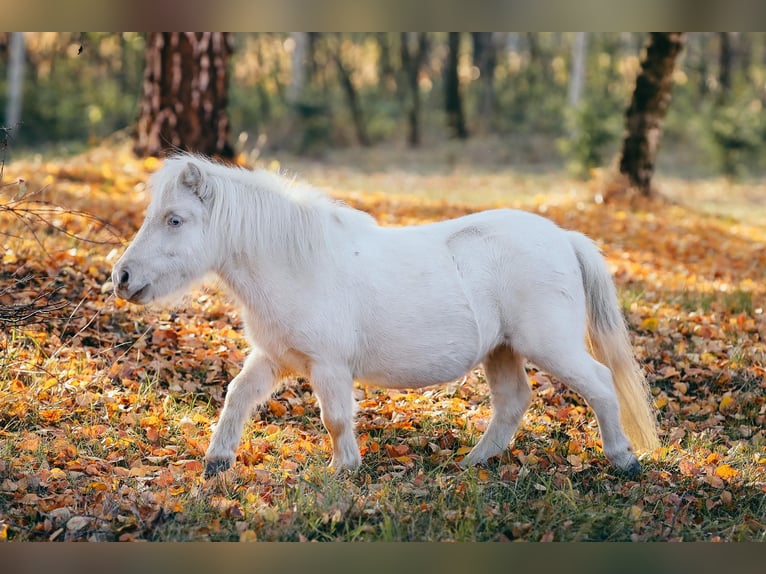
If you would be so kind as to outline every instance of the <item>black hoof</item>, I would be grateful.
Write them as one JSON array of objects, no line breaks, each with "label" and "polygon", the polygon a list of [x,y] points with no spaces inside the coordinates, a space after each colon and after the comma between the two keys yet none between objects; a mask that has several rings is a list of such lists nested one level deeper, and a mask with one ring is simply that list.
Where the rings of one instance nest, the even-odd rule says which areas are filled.
[{"label": "black hoof", "polygon": [[642,468],[637,459],[630,464],[631,465],[622,471],[622,472],[627,478],[631,479],[635,479],[639,477],[642,472]]},{"label": "black hoof", "polygon": [[204,478],[208,479],[216,475],[229,469],[231,465],[228,460],[213,460],[206,463],[204,474]]}]

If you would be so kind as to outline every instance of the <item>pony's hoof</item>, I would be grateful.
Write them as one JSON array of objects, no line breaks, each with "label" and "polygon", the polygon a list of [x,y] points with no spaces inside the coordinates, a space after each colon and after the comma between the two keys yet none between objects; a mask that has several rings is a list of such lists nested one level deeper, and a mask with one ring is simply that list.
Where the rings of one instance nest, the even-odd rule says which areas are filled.
[{"label": "pony's hoof", "polygon": [[204,474],[204,478],[208,479],[218,474],[227,470],[231,467],[231,463],[227,460],[215,460],[207,461],[206,464]]},{"label": "pony's hoof", "polygon": [[627,478],[631,479],[635,479],[639,477],[642,473],[642,469],[641,465],[638,460],[633,460],[629,466],[621,471]]}]

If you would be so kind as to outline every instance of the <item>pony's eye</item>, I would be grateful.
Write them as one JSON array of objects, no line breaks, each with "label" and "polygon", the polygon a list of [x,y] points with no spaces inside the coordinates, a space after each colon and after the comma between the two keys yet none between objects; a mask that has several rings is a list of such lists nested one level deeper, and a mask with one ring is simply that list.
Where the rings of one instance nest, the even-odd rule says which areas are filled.
[{"label": "pony's eye", "polygon": [[179,227],[182,225],[183,221],[179,216],[175,215],[169,215],[167,218],[167,225],[171,227]]}]

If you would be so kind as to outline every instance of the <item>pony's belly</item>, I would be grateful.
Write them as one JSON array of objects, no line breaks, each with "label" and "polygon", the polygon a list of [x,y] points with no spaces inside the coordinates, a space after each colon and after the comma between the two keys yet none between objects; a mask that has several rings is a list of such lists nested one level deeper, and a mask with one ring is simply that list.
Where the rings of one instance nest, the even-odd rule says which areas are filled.
[{"label": "pony's belly", "polygon": [[386,365],[382,365],[375,368],[361,370],[356,373],[354,378],[362,383],[383,388],[419,388],[437,384],[446,383],[462,377],[479,363],[473,357],[460,359],[453,355],[449,356],[439,356],[417,362],[399,361],[393,361]]}]

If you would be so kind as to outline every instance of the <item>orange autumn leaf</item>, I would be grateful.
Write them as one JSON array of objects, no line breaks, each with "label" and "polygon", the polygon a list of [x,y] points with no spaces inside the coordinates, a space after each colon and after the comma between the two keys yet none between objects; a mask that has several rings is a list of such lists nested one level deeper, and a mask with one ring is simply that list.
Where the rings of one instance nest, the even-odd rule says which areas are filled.
[{"label": "orange autumn leaf", "polygon": [[732,480],[738,476],[739,471],[727,464],[723,464],[716,467],[715,471],[715,475],[719,477],[728,482]]},{"label": "orange autumn leaf", "polygon": [[287,412],[287,408],[280,402],[274,399],[270,399],[268,403],[268,407],[270,412],[276,417],[280,417],[284,416]]},{"label": "orange autumn leaf", "polygon": [[386,449],[389,455],[393,458],[397,459],[397,458],[406,456],[410,450],[407,445],[396,445],[386,444]]}]

